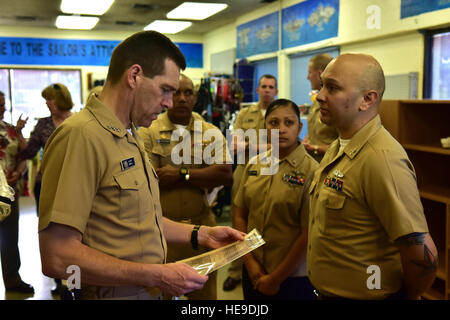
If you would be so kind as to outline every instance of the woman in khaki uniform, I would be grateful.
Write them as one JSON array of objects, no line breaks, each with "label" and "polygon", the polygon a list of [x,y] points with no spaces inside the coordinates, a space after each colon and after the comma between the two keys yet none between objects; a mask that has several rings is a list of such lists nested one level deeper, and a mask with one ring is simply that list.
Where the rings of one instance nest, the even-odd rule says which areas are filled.
[{"label": "woman in khaki uniform", "polygon": [[[244,299],[314,299],[313,290],[306,275],[306,256],[308,201],[308,185],[311,177],[318,164],[305,150],[303,145],[297,140],[302,126],[300,119],[298,107],[290,100],[280,99],[275,101],[268,107],[265,117],[266,129],[279,129],[279,159],[270,157],[272,150],[258,156],[246,166],[234,203],[235,207],[235,225],[238,230],[249,232],[255,227],[262,235],[267,244],[244,256],[243,284]],[[279,167],[277,172],[271,175],[262,175],[262,169],[270,164],[266,161],[279,161]]]}]

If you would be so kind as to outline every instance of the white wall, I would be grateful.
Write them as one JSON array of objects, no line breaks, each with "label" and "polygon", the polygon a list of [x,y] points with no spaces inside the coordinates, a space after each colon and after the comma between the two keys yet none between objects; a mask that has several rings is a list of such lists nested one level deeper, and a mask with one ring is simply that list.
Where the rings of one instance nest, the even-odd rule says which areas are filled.
[{"label": "white wall", "polygon": [[[419,72],[419,98],[422,98],[423,60],[424,43],[422,35],[417,30],[435,27],[449,26],[450,8],[400,20],[400,8],[401,0],[340,0],[339,32],[338,37],[327,40],[247,58],[251,60],[257,60],[278,57],[279,96],[290,97],[289,87],[290,71],[289,54],[307,51],[334,45],[341,47],[341,52],[358,52],[372,54],[379,60],[383,67],[386,75],[413,72]],[[236,30],[237,26],[298,3],[303,2],[298,0],[279,0],[252,11],[244,14],[230,24],[211,31],[203,35],[168,35],[174,42],[186,42],[203,43],[204,54],[203,58],[204,68],[189,68],[184,72],[197,82],[211,70],[211,55],[217,53],[236,48]],[[0,36],[15,37],[31,37],[73,39],[89,39],[122,40],[131,34],[131,32],[103,31],[79,31],[37,28],[24,28],[0,27]],[[93,73],[93,79],[103,79],[106,75],[107,67],[78,66],[82,71],[83,98],[87,97],[87,73]],[[367,22],[371,15],[366,9],[372,5],[376,5],[380,11],[380,28],[367,28]]]},{"label": "white wall", "polygon": [[[340,46],[342,52],[357,52],[371,54],[380,61],[386,75],[414,72],[419,72],[419,98],[422,98],[424,53],[424,38],[417,30],[432,28],[439,28],[450,26],[450,9],[435,11],[404,19],[400,19],[401,0],[340,0],[339,32],[337,37],[314,43],[246,58],[251,61],[270,58],[278,55],[279,96],[290,97],[289,84],[290,75],[289,54],[308,51],[329,46]],[[303,2],[298,0],[279,0],[254,11],[244,14],[228,25],[205,34],[203,38],[205,69],[210,70],[209,58],[212,53],[228,50],[236,47],[236,30],[237,26],[298,3]],[[381,15],[374,15],[372,10],[368,12],[368,7],[374,5]],[[368,28],[368,21],[379,21],[379,28],[375,23],[375,27]],[[379,16],[379,20],[371,20]]]},{"label": "white wall", "polygon": [[341,46],[341,53],[353,53],[357,52],[362,53],[369,54],[377,58],[377,59],[383,67],[385,75],[390,75],[405,74],[411,72],[418,72],[418,97],[422,98],[423,78],[424,46],[423,35],[415,31],[405,34],[381,39],[377,39],[364,42],[351,43]]}]

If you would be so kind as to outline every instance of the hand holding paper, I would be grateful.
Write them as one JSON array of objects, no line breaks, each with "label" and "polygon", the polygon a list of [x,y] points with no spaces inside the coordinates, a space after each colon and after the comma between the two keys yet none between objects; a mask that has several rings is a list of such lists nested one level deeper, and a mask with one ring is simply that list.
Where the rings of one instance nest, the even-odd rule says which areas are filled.
[{"label": "hand holding paper", "polygon": [[199,274],[206,275],[218,269],[250,252],[266,243],[256,229],[254,229],[246,235],[244,241],[237,241],[228,245],[208,252],[200,255],[179,261],[178,262],[187,264],[197,270]]}]

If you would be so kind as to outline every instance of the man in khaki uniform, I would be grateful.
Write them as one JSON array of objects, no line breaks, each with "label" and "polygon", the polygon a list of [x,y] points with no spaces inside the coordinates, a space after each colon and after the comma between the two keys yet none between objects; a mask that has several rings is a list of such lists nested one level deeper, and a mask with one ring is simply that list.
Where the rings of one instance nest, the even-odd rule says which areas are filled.
[{"label": "man in khaki uniform", "polygon": [[185,60],[180,50],[166,36],[154,31],[143,31],[130,36],[118,45],[113,52],[105,86],[99,96],[92,97],[81,112],[64,121],[49,139],[45,148],[42,169],[43,174],[39,221],[39,239],[43,273],[49,277],[67,279],[75,271],[75,275],[81,283],[81,297],[88,299],[161,299],[161,292],[177,296],[202,288],[209,277],[199,275],[195,269],[185,264],[177,263],[166,264],[167,243],[189,243],[216,248],[244,237],[241,233],[230,228],[201,226],[200,230],[192,225],[178,223],[162,217],[157,177],[147,157],[143,142],[136,131],[136,126],[148,127],[163,109],[172,107],[172,96],[178,87],[180,70],[185,68]]},{"label": "man in khaki uniform", "polygon": [[[186,76],[180,75],[179,89],[174,93],[174,107],[158,117],[149,128],[140,128],[139,133],[143,139],[147,153],[157,173],[161,190],[161,203],[163,215],[171,220],[198,225],[216,226],[216,221],[207,198],[208,191],[221,185],[232,185],[232,170],[231,163],[226,163],[227,145],[225,138],[217,127],[205,121],[199,114],[192,112],[195,102],[194,86],[192,80]],[[167,262],[174,262],[206,252],[206,249],[195,250],[189,245],[168,245]],[[220,138],[222,158],[217,159],[219,163],[206,164],[203,156],[206,148],[211,147],[215,141],[207,141],[203,137],[212,130],[217,131],[216,135]],[[191,155],[187,162],[183,161],[179,164],[174,163],[179,154],[172,155],[173,149],[180,145],[181,141],[171,139],[175,130],[181,128],[186,130],[187,137],[183,138],[183,142],[188,141]],[[189,299],[213,300],[217,299],[217,272],[214,272],[204,287],[200,290],[188,294]],[[200,151],[196,155],[196,150]],[[231,162],[231,157],[227,158]]]},{"label": "man in khaki uniform", "polygon": [[[259,137],[259,130],[264,128],[264,118],[266,109],[274,100],[278,92],[277,87],[277,80],[273,75],[265,74],[259,80],[257,90],[259,97],[259,102],[254,105],[246,107],[240,110],[237,116],[234,126],[234,147],[233,151],[236,156],[241,148],[245,150],[245,163],[238,162],[233,174],[233,184],[231,192],[231,205],[233,213],[233,202],[237,192],[241,178],[243,174],[246,165],[249,159],[249,154],[258,153]],[[242,270],[242,260],[238,259],[231,264],[228,270],[228,276],[223,285],[223,290],[228,291],[233,290],[241,280]],[[256,145],[249,143],[248,137],[244,137],[235,133],[239,129],[243,130],[244,134],[248,131],[254,130],[258,141]],[[237,161],[242,161],[238,154]]]},{"label": "man in khaki uniform", "polygon": [[315,56],[311,59],[308,65],[308,74],[307,78],[311,84],[311,88],[313,93],[311,97],[312,103],[307,119],[308,127],[308,133],[302,142],[308,152],[320,163],[330,144],[339,137],[338,136],[336,129],[323,123],[320,119],[320,106],[316,99],[317,93],[321,87],[321,83],[320,76],[330,61],[333,59],[331,55],[323,53]]},{"label": "man in khaki uniform", "polygon": [[346,298],[351,299],[418,299],[431,285],[435,277],[437,265],[437,250],[429,233],[418,191],[414,169],[404,149],[382,126],[378,112],[385,86],[383,70],[373,57],[360,54],[344,54],[332,61],[321,75],[323,86],[317,97],[321,107],[321,118],[324,123],[335,126],[339,134],[339,139],[332,143],[315,174],[310,190],[309,240],[307,258],[308,275],[320,299]]}]

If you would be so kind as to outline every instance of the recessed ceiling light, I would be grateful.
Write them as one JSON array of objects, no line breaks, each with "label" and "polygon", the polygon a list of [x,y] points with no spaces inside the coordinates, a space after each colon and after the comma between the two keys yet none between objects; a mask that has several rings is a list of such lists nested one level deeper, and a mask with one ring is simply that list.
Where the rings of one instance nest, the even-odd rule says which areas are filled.
[{"label": "recessed ceiling light", "polygon": [[68,14],[77,14],[98,15],[103,15],[111,6],[114,0],[62,0],[61,7],[61,11]]},{"label": "recessed ceiling light", "polygon": [[62,29],[72,29],[89,30],[95,27],[96,24],[98,23],[99,19],[98,17],[93,17],[71,16],[65,16],[61,15],[57,17],[56,22],[55,24],[57,28]]},{"label": "recessed ceiling light", "polygon": [[173,34],[177,33],[191,26],[193,22],[183,21],[177,21],[159,20],[155,20],[155,21],[151,23],[144,28],[144,30],[152,30],[160,32],[160,33]]},{"label": "recessed ceiling light", "polygon": [[229,6],[227,4],[217,3],[209,3],[189,2],[185,2],[179,6],[168,13],[167,16],[170,19],[183,19],[202,20],[207,18],[223,10]]}]

